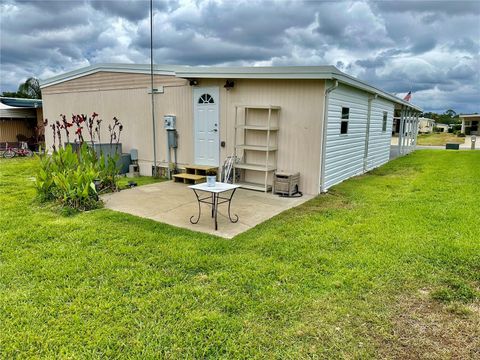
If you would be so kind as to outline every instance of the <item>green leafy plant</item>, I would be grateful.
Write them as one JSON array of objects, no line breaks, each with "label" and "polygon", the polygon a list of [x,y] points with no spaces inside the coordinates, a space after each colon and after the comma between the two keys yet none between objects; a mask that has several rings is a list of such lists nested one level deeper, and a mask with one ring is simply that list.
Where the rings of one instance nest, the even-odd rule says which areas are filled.
[{"label": "green leafy plant", "polygon": [[37,155],[39,163],[39,165],[35,180],[35,184],[37,191],[37,193],[41,201],[45,201],[52,200],[54,197],[52,188],[54,185],[53,175],[51,170],[52,166],[52,161],[51,157],[46,156],[42,155]]},{"label": "green leafy plant", "polygon": [[65,148],[60,148],[50,156],[46,155],[39,156],[39,167],[37,173],[35,185],[37,189],[37,193],[41,201],[56,200],[64,206],[79,210],[89,210],[101,206],[95,186],[94,181],[99,176],[99,172],[86,144],[81,145],[80,156],[74,151],[69,143]]},{"label": "green leafy plant", "polygon": [[[119,159],[118,148],[120,134],[124,127],[115,117],[113,126],[109,125],[110,137],[110,146],[115,145],[115,154],[105,156],[101,150],[98,156],[94,146],[96,136],[100,140],[100,125],[102,120],[98,119],[98,114],[94,113],[88,118],[84,115],[73,115],[71,124],[67,121],[65,116],[61,115],[62,121],[57,121],[50,125],[53,132],[53,151],[51,155],[46,154],[38,156],[38,169],[35,183],[38,196],[41,201],[56,200],[65,207],[83,211],[97,208],[102,205],[97,195],[101,192],[118,191],[118,179],[119,169],[117,165]],[[78,127],[75,131],[75,144],[80,144],[74,148],[71,143],[62,144],[62,129],[68,142],[69,141],[70,129],[74,124]],[[82,126],[86,126],[86,130],[90,136],[90,147],[84,139]],[[47,125],[48,119],[43,123]]]},{"label": "green leafy plant", "polygon": [[118,176],[119,170],[117,165],[119,158],[118,154],[111,156],[106,157],[102,154],[99,159],[98,163],[100,186],[102,192],[113,191],[118,191]]}]

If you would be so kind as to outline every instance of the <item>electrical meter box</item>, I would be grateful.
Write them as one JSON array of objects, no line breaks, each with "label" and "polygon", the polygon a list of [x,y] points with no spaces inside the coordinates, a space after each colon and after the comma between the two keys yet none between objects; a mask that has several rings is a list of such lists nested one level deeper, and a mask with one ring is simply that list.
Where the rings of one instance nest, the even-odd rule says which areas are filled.
[{"label": "electrical meter box", "polygon": [[175,130],[176,128],[176,116],[174,115],[164,115],[164,129],[169,130]]}]

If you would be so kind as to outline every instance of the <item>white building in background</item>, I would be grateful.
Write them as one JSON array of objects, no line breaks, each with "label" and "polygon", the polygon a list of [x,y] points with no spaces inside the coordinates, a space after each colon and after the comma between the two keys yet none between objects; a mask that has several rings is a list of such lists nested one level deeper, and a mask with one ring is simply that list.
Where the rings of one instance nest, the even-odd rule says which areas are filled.
[{"label": "white building in background", "polygon": [[444,124],[438,123],[434,126],[438,129],[436,130],[440,132],[444,132],[446,133],[450,127],[448,124]]},{"label": "white building in background", "polygon": [[418,132],[424,134],[432,133],[434,128],[436,124],[434,120],[429,118],[421,117],[419,119],[419,125]]},{"label": "white building in background", "polygon": [[471,115],[460,115],[461,120],[462,118],[462,123],[461,132],[467,135],[480,135],[480,114],[473,114]]}]

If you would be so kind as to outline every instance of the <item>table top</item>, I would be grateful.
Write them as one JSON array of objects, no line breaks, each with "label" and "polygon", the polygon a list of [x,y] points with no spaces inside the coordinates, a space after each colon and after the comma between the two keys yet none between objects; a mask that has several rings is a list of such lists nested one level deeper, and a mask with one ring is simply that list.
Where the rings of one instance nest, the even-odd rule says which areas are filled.
[{"label": "table top", "polygon": [[206,182],[199,184],[187,186],[190,188],[195,190],[199,190],[207,192],[215,193],[219,193],[235,189],[240,187],[240,185],[225,183],[220,182],[216,182],[214,187],[209,187]]}]

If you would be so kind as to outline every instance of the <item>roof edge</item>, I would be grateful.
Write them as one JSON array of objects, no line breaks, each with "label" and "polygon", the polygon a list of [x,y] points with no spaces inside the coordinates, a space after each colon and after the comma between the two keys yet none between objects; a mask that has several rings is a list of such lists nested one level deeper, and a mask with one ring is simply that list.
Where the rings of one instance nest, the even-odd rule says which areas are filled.
[{"label": "roof edge", "polygon": [[0,97],[0,103],[11,107],[29,109],[40,108],[44,105],[42,99],[17,98],[9,97]]},{"label": "roof edge", "polygon": [[[331,65],[323,66],[300,66],[268,67],[200,67],[181,66],[171,65],[155,65],[154,72],[155,75],[167,75],[182,78],[223,78],[246,79],[306,79],[327,80],[334,79],[346,84],[380,96],[386,99],[421,112],[421,108],[402,99],[366,83],[337,69],[336,67]],[[41,81],[40,86],[42,89],[54,85],[88,75],[103,71],[110,72],[135,73],[150,74],[150,65],[138,64],[122,64],[102,63],[89,66],[72,71]]]},{"label": "roof edge", "polygon": [[[150,65],[126,64],[116,64],[102,63],[98,64],[92,65],[68,72],[40,81],[40,87],[41,89],[74,79],[85,76],[104,71],[105,72],[135,73],[150,74]],[[165,70],[157,68],[154,69],[154,75],[166,75],[175,76],[175,71],[169,69]]]}]

